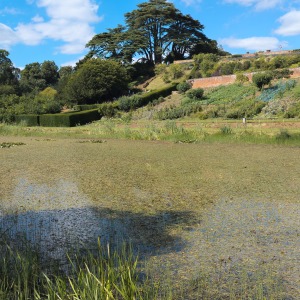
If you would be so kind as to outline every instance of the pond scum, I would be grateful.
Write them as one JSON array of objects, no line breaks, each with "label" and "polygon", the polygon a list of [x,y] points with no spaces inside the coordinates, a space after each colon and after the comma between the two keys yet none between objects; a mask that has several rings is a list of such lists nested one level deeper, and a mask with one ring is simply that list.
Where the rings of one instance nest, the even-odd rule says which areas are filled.
[{"label": "pond scum", "polygon": [[[226,202],[215,204],[219,210],[208,215],[206,228],[202,221],[201,226],[185,231],[185,240],[190,247],[192,243],[188,238],[189,234],[199,236],[198,241],[208,240],[207,247],[196,243],[192,245],[204,259],[213,254],[211,250],[218,247],[224,257],[215,261],[211,268],[206,268],[202,261],[193,258],[192,265],[200,269],[192,272],[185,269],[175,271],[189,274],[191,278],[182,278],[174,281],[174,267],[162,260],[159,266],[136,251],[137,245],[126,239],[127,243],[112,244],[102,240],[97,242],[95,235],[88,236],[91,244],[84,244],[86,248],[74,249],[68,246],[79,247],[79,243],[67,236],[65,240],[58,241],[63,249],[68,251],[64,254],[63,263],[54,255],[45,255],[39,246],[40,241],[51,240],[44,235],[48,232],[58,231],[58,236],[65,235],[58,223],[47,217],[42,232],[39,228],[41,218],[34,224],[31,212],[24,213],[24,219],[32,222],[16,222],[23,225],[16,229],[13,217],[21,218],[20,214],[6,216],[0,209],[0,300],[51,299],[75,300],[82,299],[131,299],[172,300],[221,299],[294,300],[299,299],[299,286],[295,280],[293,286],[287,282],[291,275],[283,277],[281,269],[264,261],[254,267],[225,253],[233,244],[232,236],[242,242],[238,229],[247,230],[245,223],[238,222],[240,216],[246,217],[246,208],[251,212],[254,201],[248,202],[242,202],[240,207]],[[289,209],[284,208],[287,220],[296,220],[295,226],[282,226],[280,214],[271,215],[268,202],[265,206],[258,205],[248,219],[252,226],[246,236],[250,242],[242,245],[246,258],[255,259],[255,245],[259,244],[268,253],[272,254],[272,247],[286,252],[287,248],[294,248],[293,256],[283,255],[289,263],[286,267],[294,266],[294,271],[298,270],[299,255],[297,251],[299,232],[297,206],[293,206]],[[281,173],[286,172],[291,183],[288,196],[297,198],[297,180],[297,160],[297,156],[288,162],[296,167],[281,168]],[[282,130],[273,140],[283,145],[288,141],[299,141],[298,137]],[[111,142],[90,137],[83,146],[106,146],[110,153],[113,148]],[[26,181],[21,182],[21,187],[29,187],[28,199],[30,204],[35,201],[34,196],[36,189]],[[229,128],[223,128],[217,133],[220,138],[235,137],[235,132]],[[181,129],[174,123],[168,123],[168,130],[176,133],[181,138]],[[281,180],[265,183],[282,197],[276,186],[280,186]],[[2,149],[3,153],[12,153],[16,150],[23,150],[25,146],[15,149]],[[269,151],[266,156],[279,160],[281,151],[272,156]],[[89,227],[96,228],[91,225],[91,215],[84,213]],[[180,148],[188,146],[189,154],[195,145],[173,145]],[[139,223],[147,227],[154,219],[149,217],[149,222]],[[42,185],[42,194],[48,195],[46,186]],[[180,172],[191,169],[190,165],[185,168],[181,166]],[[263,225],[262,231],[257,230],[256,224]],[[271,173],[276,161],[268,166]],[[72,145],[82,145],[77,139]],[[233,219],[229,211],[237,212]],[[53,252],[53,248],[45,247],[46,251]],[[297,147],[293,147],[295,155],[298,155]],[[74,232],[74,227],[72,223],[68,228]],[[111,229],[111,223],[109,219],[106,225]],[[130,230],[135,223],[128,222]],[[201,157],[208,159],[202,150]],[[157,226],[158,231],[163,231],[163,227]],[[274,220],[276,227],[269,226]],[[76,187],[69,185],[73,192]],[[149,195],[145,193],[145,198],[149,200]],[[66,215],[62,214],[63,218],[69,220]],[[87,227],[79,226],[82,231]],[[235,156],[236,164],[240,161]],[[165,217],[158,220],[167,221]],[[176,257],[173,252],[168,255]],[[24,160],[23,152],[20,161]],[[296,172],[292,176],[291,169]],[[20,193],[24,197],[24,189]],[[126,211],[126,219],[130,218]],[[76,220],[81,219],[76,214]],[[275,231],[280,229],[280,235]],[[261,166],[262,159],[257,165]],[[231,187],[230,194],[234,192]],[[248,155],[247,160],[252,160]],[[265,216],[261,211],[266,211]],[[142,213],[141,218],[146,218]],[[57,169],[52,166],[56,173]],[[27,140],[27,145],[31,142]]]},{"label": "pond scum", "polygon": [[146,299],[150,300],[161,299],[254,299],[260,300],[269,299],[297,299],[287,294],[281,277],[273,270],[262,267],[253,272],[242,266],[234,267],[221,260],[217,272],[211,273],[202,271],[194,279],[174,284],[170,270],[166,269],[163,275],[164,279],[159,279],[147,264],[135,254],[131,245],[123,243],[118,247],[110,248],[109,244],[102,246],[99,239],[95,251],[86,250],[70,251],[66,256],[68,263],[61,266],[58,260],[45,261],[40,254],[36,247],[32,247],[27,241],[19,236],[17,241],[13,238],[9,238],[6,233],[2,231],[0,249],[1,253],[0,272],[0,299],[49,299],[54,300],[116,299],[132,300],[137,299]]}]

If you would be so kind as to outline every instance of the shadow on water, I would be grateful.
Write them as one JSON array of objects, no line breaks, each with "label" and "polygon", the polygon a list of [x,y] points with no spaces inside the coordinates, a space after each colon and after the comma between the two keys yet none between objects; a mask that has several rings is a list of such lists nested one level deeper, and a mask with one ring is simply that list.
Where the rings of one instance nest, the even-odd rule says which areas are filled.
[{"label": "shadow on water", "polygon": [[7,238],[12,246],[20,250],[28,246],[28,242],[40,253],[41,257],[44,261],[54,260],[63,264],[66,263],[66,253],[74,250],[79,251],[88,250],[92,251],[97,248],[97,242],[99,238],[103,246],[109,243],[111,248],[117,247],[123,242],[132,244],[134,253],[138,253],[140,258],[180,251],[186,246],[180,237],[170,234],[170,229],[178,226],[183,227],[192,224],[196,220],[191,212],[175,212],[169,211],[159,212],[153,215],[145,215],[141,213],[135,213],[128,211],[121,211],[91,207],[73,208],[61,210],[37,211],[30,211],[22,213],[2,215],[0,218],[0,231],[2,234],[1,238]]}]

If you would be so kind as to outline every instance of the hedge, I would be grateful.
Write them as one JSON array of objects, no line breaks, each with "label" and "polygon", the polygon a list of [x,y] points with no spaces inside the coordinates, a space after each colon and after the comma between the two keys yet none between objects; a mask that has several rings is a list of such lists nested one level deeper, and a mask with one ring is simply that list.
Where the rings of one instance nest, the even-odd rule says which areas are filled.
[{"label": "hedge", "polygon": [[101,116],[97,109],[93,109],[93,110],[78,112],[65,114],[45,114],[40,116],[40,125],[46,127],[72,127],[78,125],[83,125],[99,119],[101,118]]},{"label": "hedge", "polygon": [[173,83],[163,88],[149,92],[139,95],[135,95],[128,97],[124,96],[124,97],[119,98],[119,108],[120,110],[129,111],[129,110],[138,108],[146,105],[155,100],[156,100],[161,97],[165,97],[170,95],[171,93],[177,89],[177,84],[179,83]]},{"label": "hedge", "polygon": [[40,124],[40,119],[39,121],[40,116],[38,115],[33,114],[29,114],[27,115],[18,115],[14,116],[15,122],[19,124],[20,123],[24,123],[28,126],[39,126]]},{"label": "hedge", "polygon": [[84,104],[80,105],[76,105],[72,108],[76,111],[83,111],[96,109],[98,108],[100,104]]}]

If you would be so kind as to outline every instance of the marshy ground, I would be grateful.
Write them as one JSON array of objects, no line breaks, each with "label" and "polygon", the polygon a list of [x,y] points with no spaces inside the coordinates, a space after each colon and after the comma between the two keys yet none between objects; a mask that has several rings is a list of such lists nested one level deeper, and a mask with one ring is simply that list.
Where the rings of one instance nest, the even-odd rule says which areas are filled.
[{"label": "marshy ground", "polygon": [[46,257],[57,259],[70,247],[93,246],[99,236],[105,242],[130,241],[139,252],[147,270],[155,277],[164,276],[168,273],[175,286],[178,282],[199,281],[205,274],[209,274],[211,289],[221,288],[224,293],[229,293],[226,284],[234,288],[239,285],[241,276],[247,277],[246,282],[251,281],[251,277],[262,276],[258,281],[273,280],[270,284],[283,286],[287,299],[299,299],[300,295],[300,205],[300,148],[295,146],[273,145],[255,145],[232,143],[205,143],[190,144],[156,141],[139,141],[106,139],[102,140],[2,136],[0,143],[24,143],[12,147],[0,148],[0,200],[0,226],[9,234],[16,236],[24,233],[28,240],[39,244]]}]

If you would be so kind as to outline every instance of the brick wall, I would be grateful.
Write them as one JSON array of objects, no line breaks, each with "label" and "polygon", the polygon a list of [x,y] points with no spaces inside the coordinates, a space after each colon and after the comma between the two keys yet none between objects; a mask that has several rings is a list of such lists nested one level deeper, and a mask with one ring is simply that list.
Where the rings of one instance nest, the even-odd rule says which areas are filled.
[{"label": "brick wall", "polygon": [[[217,86],[230,84],[234,83],[236,79],[236,75],[227,75],[223,76],[217,76],[213,77],[201,78],[189,80],[192,84],[192,88],[200,88],[215,87]],[[291,78],[299,78],[300,76],[300,68],[294,68],[289,70],[293,71],[293,75],[291,75]],[[250,81],[252,81],[252,77],[254,73],[245,73],[244,75],[248,77]]]}]

